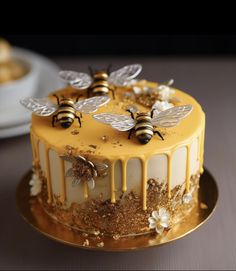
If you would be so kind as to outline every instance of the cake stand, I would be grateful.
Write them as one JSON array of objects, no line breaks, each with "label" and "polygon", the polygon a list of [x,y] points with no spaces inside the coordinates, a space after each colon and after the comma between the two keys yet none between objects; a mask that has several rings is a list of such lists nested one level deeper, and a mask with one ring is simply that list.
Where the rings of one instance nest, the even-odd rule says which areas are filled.
[{"label": "cake stand", "polygon": [[199,198],[199,202],[198,206],[194,207],[186,218],[161,236],[159,236],[154,233],[130,237],[115,238],[98,235],[90,235],[72,230],[54,220],[45,213],[41,205],[36,198],[30,196],[30,189],[29,182],[32,172],[30,171],[25,174],[19,183],[16,193],[16,197],[18,209],[23,218],[35,229],[42,234],[52,239],[65,244],[85,249],[109,251],[125,251],[142,249],[162,245],[176,240],[183,237],[197,229],[209,219],[213,213],[216,207],[218,196],[218,190],[216,182],[214,178],[206,168],[200,179]]}]

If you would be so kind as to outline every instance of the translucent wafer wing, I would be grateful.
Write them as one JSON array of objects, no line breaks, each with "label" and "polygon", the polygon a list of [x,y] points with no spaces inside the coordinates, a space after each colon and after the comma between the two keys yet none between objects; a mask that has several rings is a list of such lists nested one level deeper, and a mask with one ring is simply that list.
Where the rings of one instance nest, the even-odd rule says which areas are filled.
[{"label": "translucent wafer wing", "polygon": [[119,86],[124,86],[131,80],[137,76],[141,72],[142,68],[143,67],[139,64],[134,64],[132,65],[128,65],[118,70],[113,72],[109,75],[108,82],[111,84]]},{"label": "translucent wafer wing", "polygon": [[71,156],[66,156],[62,155],[59,157],[66,161],[72,163],[74,163],[76,161],[75,157]]},{"label": "translucent wafer wing", "polygon": [[188,114],[190,114],[193,108],[192,105],[186,105],[182,106],[176,106],[169,109],[163,111],[156,115],[152,120],[152,124],[155,126],[167,127],[171,127],[175,126],[179,123],[181,119],[185,118]]},{"label": "translucent wafer wing", "polygon": [[91,178],[87,181],[89,189],[91,190],[95,188],[95,182],[93,178]]},{"label": "translucent wafer wing", "polygon": [[81,180],[81,178],[74,177],[72,181],[72,187],[74,187],[80,184]]},{"label": "translucent wafer wing", "polygon": [[69,84],[73,87],[77,89],[84,89],[88,88],[91,84],[92,82],[92,78],[86,73],[81,73],[73,71],[69,71],[65,70],[66,71],[60,71],[59,73],[59,77],[64,81]]},{"label": "translucent wafer wing", "polygon": [[74,106],[77,111],[87,114],[95,112],[100,107],[104,105],[110,101],[110,98],[106,96],[98,96],[94,97],[78,101]]},{"label": "translucent wafer wing", "polygon": [[57,110],[58,106],[53,103],[52,102],[50,99],[46,98],[33,98],[29,97],[21,100],[20,101],[21,104],[25,107],[30,110],[35,114],[39,116],[49,116],[51,115]]},{"label": "translucent wafer wing", "polygon": [[97,171],[104,171],[108,169],[108,165],[105,163],[94,163],[95,166]]},{"label": "translucent wafer wing", "polygon": [[98,121],[102,123],[111,125],[114,128],[120,131],[127,131],[131,129],[135,126],[136,122],[135,120],[130,117],[125,115],[121,115],[110,113],[100,113],[102,114],[93,115],[94,118]]},{"label": "translucent wafer wing", "polygon": [[75,174],[73,169],[71,168],[69,168],[66,172],[65,176],[66,178],[69,177],[75,177]]}]

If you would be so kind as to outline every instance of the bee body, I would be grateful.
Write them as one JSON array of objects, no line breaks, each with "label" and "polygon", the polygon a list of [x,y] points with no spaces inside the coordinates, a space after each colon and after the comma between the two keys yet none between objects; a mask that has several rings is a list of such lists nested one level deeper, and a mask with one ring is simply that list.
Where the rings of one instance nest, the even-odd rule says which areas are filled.
[{"label": "bee body", "polygon": [[158,135],[163,141],[164,139],[160,132],[156,128],[157,126],[162,127],[173,127],[177,125],[180,121],[182,119],[189,115],[193,109],[193,105],[185,105],[181,106],[176,106],[162,111],[155,115],[154,114],[155,109],[154,106],[150,112],[145,112],[137,113],[136,118],[134,115],[134,109],[127,109],[131,116],[115,114],[111,113],[103,113],[96,115],[92,115],[96,120],[102,123],[110,125],[115,129],[119,131],[129,131],[128,139],[132,138],[131,137],[132,131],[135,131],[135,134],[141,144],[147,144],[152,138],[154,134]]},{"label": "bee body", "polygon": [[55,122],[55,121],[60,123],[61,127],[63,128],[67,128],[71,126],[74,121],[74,120],[76,117],[76,111],[74,107],[74,103],[72,99],[68,98],[63,98],[58,104],[58,109],[54,115],[53,118],[53,127]]},{"label": "bee body", "polygon": [[103,71],[100,71],[93,74],[93,82],[89,88],[89,91],[94,95],[107,95],[111,89],[108,82],[108,75],[107,73]]},{"label": "bee body", "polygon": [[134,128],[135,130],[135,134],[138,139],[140,143],[144,144],[148,143],[151,139],[154,133],[153,130],[154,132],[153,126],[151,122],[151,118],[149,114],[145,113],[141,113],[137,115],[136,120],[136,124]]},{"label": "bee body", "polygon": [[122,68],[117,70],[110,73],[110,66],[106,70],[100,71],[94,71],[90,67],[90,74],[77,72],[73,71],[61,71],[59,74],[60,78],[74,88],[81,90],[87,90],[88,97],[93,96],[104,95],[108,95],[111,90],[113,98],[115,100],[115,93],[116,87],[124,87],[141,72],[142,68],[141,64],[134,64],[132,65],[127,65]]},{"label": "bee body", "polygon": [[[69,128],[73,123],[75,119],[77,119],[81,128],[81,123],[80,119],[82,117],[82,113],[86,114],[90,114],[96,111],[100,107],[104,105],[110,101],[110,98],[106,96],[99,96],[81,100],[80,101],[78,96],[75,102],[70,98],[65,98],[59,99],[58,95],[53,95],[57,100],[57,104],[53,103],[50,98],[25,98],[20,101],[23,106],[30,110],[35,114],[39,116],[44,117],[52,116],[52,126],[55,126],[55,122],[59,122],[62,128]],[[80,112],[80,117],[77,114],[77,112]]]}]

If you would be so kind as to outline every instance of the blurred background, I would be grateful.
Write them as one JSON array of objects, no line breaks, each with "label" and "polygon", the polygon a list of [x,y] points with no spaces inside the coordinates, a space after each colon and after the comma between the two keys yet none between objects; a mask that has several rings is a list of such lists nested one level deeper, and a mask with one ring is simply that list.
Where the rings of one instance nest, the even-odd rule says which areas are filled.
[{"label": "blurred background", "polygon": [[143,55],[151,56],[152,55],[230,55],[232,54],[236,55],[236,34],[231,33],[223,34],[209,34],[205,33],[189,34],[180,33],[180,34],[166,32],[153,35],[148,34],[120,35],[85,35],[87,34],[79,35],[13,35],[5,34],[1,36],[6,39],[12,44],[21,47],[29,49],[48,56],[58,56],[91,55]]}]

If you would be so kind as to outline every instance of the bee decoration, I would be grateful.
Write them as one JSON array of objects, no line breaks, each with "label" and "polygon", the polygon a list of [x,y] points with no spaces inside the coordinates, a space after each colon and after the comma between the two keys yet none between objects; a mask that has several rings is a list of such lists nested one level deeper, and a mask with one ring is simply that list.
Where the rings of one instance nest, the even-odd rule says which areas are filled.
[{"label": "bee decoration", "polygon": [[102,123],[111,125],[115,129],[119,131],[129,131],[128,139],[130,139],[133,131],[135,131],[135,134],[141,144],[146,144],[150,141],[154,134],[157,134],[163,141],[164,139],[160,132],[155,129],[157,126],[166,128],[175,126],[192,111],[192,105],[185,105],[181,106],[177,106],[164,110],[159,113],[154,115],[155,108],[152,109],[151,112],[143,113],[136,113],[136,118],[132,111],[128,109],[127,111],[131,114],[131,116],[115,114],[111,113],[104,113],[98,114],[93,116],[96,120]]},{"label": "bee decoration", "polygon": [[57,122],[59,122],[62,128],[68,128],[71,126],[75,119],[78,119],[79,124],[81,128],[81,120],[82,114],[80,117],[76,115],[77,111],[81,113],[89,114],[95,112],[99,107],[104,105],[110,101],[110,98],[106,96],[99,96],[81,100],[78,101],[78,97],[74,103],[74,99],[62,97],[60,100],[58,96],[54,95],[57,100],[57,104],[53,103],[49,98],[23,98],[20,102],[23,106],[30,110],[35,114],[39,116],[46,117],[52,115],[52,126],[54,127]]},{"label": "bee decoration", "polygon": [[105,163],[100,163],[102,162],[97,163],[91,161],[80,155],[76,156],[60,156],[62,159],[68,162],[72,163],[72,167],[67,170],[65,176],[66,177],[72,177],[72,186],[78,186],[81,181],[82,180],[87,181],[89,189],[94,189],[95,185],[95,181],[94,179],[98,177],[103,177],[107,175],[108,165]]},{"label": "bee decoration", "polygon": [[111,91],[114,99],[115,99],[115,88],[118,86],[123,87],[127,85],[131,80],[138,76],[142,69],[142,66],[139,64],[135,64],[131,65],[127,65],[122,68],[117,70],[110,73],[109,68],[105,71],[93,71],[90,67],[90,75],[86,73],[81,73],[73,71],[63,71],[59,72],[59,75],[62,80],[66,82],[74,88],[79,90],[83,90],[87,89],[87,93],[88,97],[92,96],[101,95],[108,95],[109,91]]}]

